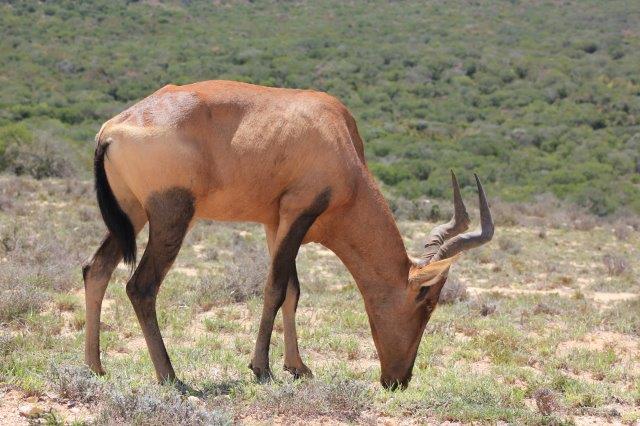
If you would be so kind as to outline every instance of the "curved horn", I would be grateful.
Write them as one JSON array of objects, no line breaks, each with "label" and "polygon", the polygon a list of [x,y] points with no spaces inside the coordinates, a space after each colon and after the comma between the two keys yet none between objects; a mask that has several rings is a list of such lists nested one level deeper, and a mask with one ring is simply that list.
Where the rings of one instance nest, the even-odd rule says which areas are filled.
[{"label": "curved horn", "polygon": [[435,254],[445,241],[467,230],[470,222],[469,216],[464,205],[455,173],[451,169],[451,176],[453,192],[454,211],[452,219],[447,223],[435,227],[430,233],[424,246],[427,250],[425,257],[429,257]]},{"label": "curved horn", "polygon": [[490,210],[484,190],[477,174],[474,174],[478,188],[480,216],[481,227],[474,231],[458,235],[450,239],[443,244],[433,257],[431,262],[451,257],[465,250],[483,245],[492,239],[494,232],[494,226]]}]

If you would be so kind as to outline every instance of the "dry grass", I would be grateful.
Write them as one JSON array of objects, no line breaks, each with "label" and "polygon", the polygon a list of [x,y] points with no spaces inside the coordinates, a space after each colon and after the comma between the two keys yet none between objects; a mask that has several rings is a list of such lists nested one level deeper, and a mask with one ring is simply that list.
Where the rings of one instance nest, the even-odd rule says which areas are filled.
[{"label": "dry grass", "polygon": [[463,283],[454,275],[450,275],[447,280],[447,281],[440,294],[439,299],[439,303],[450,304],[461,301],[467,300],[469,296],[467,290],[467,286]]},{"label": "dry grass", "polygon": [[[67,404],[80,408],[80,419],[101,424],[176,424],[223,424],[231,422],[281,422],[370,423],[377,418],[420,424],[447,421],[469,423],[560,424],[586,420],[631,422],[640,417],[639,371],[640,283],[632,273],[640,267],[640,234],[629,223],[621,239],[609,224],[596,220],[583,231],[575,229],[578,213],[549,210],[550,200],[540,199],[537,206],[512,206],[515,226],[506,226],[505,210],[496,209],[501,221],[494,243],[468,253],[453,267],[419,349],[412,382],[405,392],[390,393],[379,387],[379,364],[360,294],[347,271],[331,253],[316,245],[305,246],[297,259],[302,291],[297,317],[300,351],[316,378],[294,383],[282,368],[282,325],[278,319],[272,340],[271,363],[277,381],[257,385],[247,367],[257,331],[261,305],[260,295],[267,271],[268,259],[262,228],[250,225],[197,224],[161,288],[158,304],[159,322],[179,378],[201,392],[186,397],[170,387],[157,387],[146,346],[124,288],[128,271],[119,268],[107,292],[102,317],[103,362],[108,375],[99,379],[82,367],[84,310],[80,265],[97,248],[104,231],[89,183],[0,177],[0,263],[0,392],[7,388],[21,396],[0,407],[0,415],[16,414],[18,405],[33,395],[52,413],[38,420],[54,422],[72,418]],[[432,223],[405,221],[399,223],[408,247],[420,248]],[[442,208],[437,215],[446,216],[447,203]],[[143,234],[139,239],[141,250],[146,239]],[[618,216],[616,223],[632,222]]]},{"label": "dry grass", "polygon": [[620,255],[612,254],[605,254],[602,259],[604,265],[609,276],[618,276],[622,274],[629,269],[629,264],[628,260],[624,257]]},{"label": "dry grass", "polygon": [[368,384],[358,381],[346,380],[335,376],[327,382],[319,381],[306,381],[299,383],[288,382],[278,387],[266,387],[255,402],[254,409],[257,416],[266,419],[271,418],[274,414],[285,418],[296,419],[309,419],[327,417],[337,420],[355,421],[364,410],[371,407],[372,397]]},{"label": "dry grass", "polygon": [[60,365],[52,363],[49,368],[49,381],[53,389],[56,391],[64,398],[85,403],[95,402],[100,398],[103,388],[102,384],[88,368],[83,366],[82,367],[64,364]]},{"label": "dry grass", "polygon": [[99,425],[116,425],[129,424],[139,426],[151,426],[165,424],[190,426],[211,425],[231,425],[231,420],[227,414],[218,410],[201,407],[190,400],[174,393],[170,390],[166,390],[156,387],[147,387],[129,391],[123,391],[112,389],[106,391],[102,407],[96,422]]}]

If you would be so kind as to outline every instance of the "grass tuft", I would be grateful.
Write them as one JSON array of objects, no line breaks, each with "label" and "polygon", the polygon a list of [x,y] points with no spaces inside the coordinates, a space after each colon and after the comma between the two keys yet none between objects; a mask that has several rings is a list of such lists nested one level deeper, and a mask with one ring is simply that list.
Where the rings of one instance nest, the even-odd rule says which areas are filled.
[{"label": "grass tuft", "polygon": [[540,413],[546,416],[550,415],[556,411],[560,408],[557,395],[553,390],[546,388],[540,388],[535,391],[533,396],[536,403],[538,409]]},{"label": "grass tuft", "polygon": [[457,302],[467,300],[468,298],[467,286],[454,276],[448,276],[447,281],[442,290],[439,297],[439,303],[447,304],[451,304]]},{"label": "grass tuft", "polygon": [[367,384],[360,381],[346,380],[334,377],[329,383],[317,380],[298,382],[287,382],[279,386],[272,386],[266,387],[253,408],[257,411],[265,410],[267,413],[309,419],[323,417],[329,417],[336,420],[342,420],[353,421],[359,417],[361,413],[371,405],[372,394]]},{"label": "grass tuft", "polygon": [[410,400],[400,404],[403,411],[425,418],[429,418],[436,414],[442,420],[457,422],[468,422],[481,421],[485,422],[512,421],[522,415],[525,409],[523,401],[524,393],[517,389],[508,387],[498,382],[488,375],[479,375],[471,374],[467,371],[460,371],[456,369],[442,372],[431,371],[429,378],[419,391],[406,399]]},{"label": "grass tuft", "polygon": [[207,409],[197,406],[188,399],[175,393],[175,391],[153,386],[126,391],[111,389],[107,391],[96,424],[107,425],[129,424],[139,426],[150,426],[162,424],[181,425],[231,425],[231,419],[227,413],[218,409]]},{"label": "grass tuft", "polygon": [[84,366],[78,366],[65,364],[59,365],[51,363],[49,369],[49,380],[53,388],[62,396],[68,399],[80,401],[86,403],[98,401],[103,391],[103,387],[101,383],[93,373]]},{"label": "grass tuft", "polygon": [[607,254],[603,256],[602,260],[606,270],[609,276],[618,276],[622,274],[629,269],[629,264],[628,260],[624,257],[619,255],[613,254]]},{"label": "grass tuft", "polygon": [[38,311],[44,304],[47,298],[37,287],[26,282],[15,281],[3,276],[0,280],[0,322],[7,322],[24,319],[31,313]]}]

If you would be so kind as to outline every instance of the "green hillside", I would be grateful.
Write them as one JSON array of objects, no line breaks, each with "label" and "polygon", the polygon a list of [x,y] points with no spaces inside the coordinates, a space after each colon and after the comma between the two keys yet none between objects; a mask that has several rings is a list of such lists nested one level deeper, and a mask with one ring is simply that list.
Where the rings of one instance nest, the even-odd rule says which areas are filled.
[{"label": "green hillside", "polygon": [[339,97],[357,117],[373,171],[392,193],[409,198],[447,196],[449,167],[461,171],[462,184],[471,186],[471,170],[481,173],[493,193],[508,201],[527,201],[537,194],[550,193],[603,215],[626,210],[640,212],[640,6],[637,1],[461,1],[399,2],[367,1],[235,2],[186,0],[181,2],[59,1],[12,1],[0,3],[0,167],[10,171],[37,175],[89,175],[93,137],[102,122],[166,83],[183,83],[208,79],[236,79],[265,85],[320,89]]}]

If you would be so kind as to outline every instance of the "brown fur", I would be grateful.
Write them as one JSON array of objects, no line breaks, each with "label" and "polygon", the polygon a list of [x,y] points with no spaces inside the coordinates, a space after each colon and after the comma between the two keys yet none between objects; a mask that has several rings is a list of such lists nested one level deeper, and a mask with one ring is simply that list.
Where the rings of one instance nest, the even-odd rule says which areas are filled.
[{"label": "brown fur", "polygon": [[[181,86],[167,86],[105,123],[96,139],[98,144],[109,143],[104,165],[109,183],[120,207],[131,218],[137,232],[148,218],[150,225],[150,240],[144,255],[127,288],[144,333],[158,377],[162,380],[175,378],[158,327],[155,312],[155,299],[160,283],[177,254],[190,222],[196,218],[264,223],[272,257],[272,265],[266,286],[262,318],[251,367],[260,379],[270,376],[268,350],[275,315],[282,305],[285,331],[285,367],[297,375],[311,375],[310,370],[303,364],[298,351],[294,317],[299,293],[295,259],[300,245],[312,241],[321,243],[336,253],[352,273],[363,296],[382,370],[381,382],[386,386],[407,385],[425,323],[437,300],[440,286],[435,286],[417,301],[422,286],[430,287],[436,277],[445,275],[453,259],[432,265],[410,260],[389,209],[365,163],[363,144],[352,116],[340,102],[327,94],[311,91],[271,88],[226,81],[210,81]],[[95,336],[87,334],[88,344],[93,348],[86,360],[93,369],[100,368]],[[95,309],[86,313],[95,320]],[[102,299],[97,290],[91,297]]]},{"label": "brown fur", "polygon": [[175,374],[161,336],[157,320],[155,305],[158,292],[161,283],[177,255],[194,215],[194,197],[188,190],[181,188],[172,188],[165,191],[153,194],[146,203],[146,209],[149,220],[149,240],[143,256],[136,270],[126,286],[126,290],[142,329],[159,381],[176,380]]},{"label": "brown fur", "polygon": [[249,366],[261,381],[271,376],[268,358],[269,347],[274,320],[278,310],[284,302],[288,286],[295,271],[295,260],[300,246],[307,232],[317,217],[325,211],[330,200],[331,193],[330,189],[325,189],[316,198],[313,203],[288,226],[283,222],[279,225],[278,234],[285,234],[284,238],[277,243],[275,252],[273,256],[270,273],[265,288],[263,310],[253,358]]},{"label": "brown fur", "polygon": [[85,345],[85,362],[98,374],[104,374],[99,355],[100,351],[99,346],[99,328],[102,300],[113,271],[122,258],[122,252],[117,242],[113,236],[109,234],[104,239],[101,245],[90,262],[85,265],[82,270],[85,289],[85,297],[86,311],[85,330],[86,334]]}]

